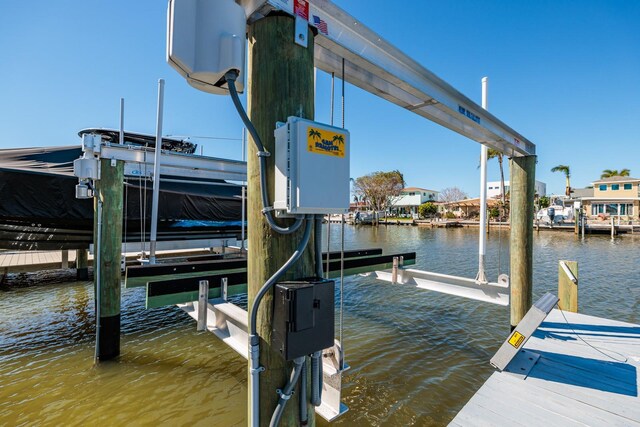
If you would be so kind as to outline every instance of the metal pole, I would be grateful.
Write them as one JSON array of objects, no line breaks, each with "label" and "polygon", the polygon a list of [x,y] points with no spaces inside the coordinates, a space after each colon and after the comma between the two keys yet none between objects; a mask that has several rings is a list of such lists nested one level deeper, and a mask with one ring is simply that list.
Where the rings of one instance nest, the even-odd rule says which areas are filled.
[{"label": "metal pole", "polygon": [[94,357],[95,361],[99,361],[100,349],[100,335],[101,330],[100,326],[101,312],[100,308],[101,306],[101,277],[100,273],[101,257],[100,258],[101,250],[101,243],[102,211],[102,201],[99,194],[96,194],[97,200],[97,209],[96,214],[97,218],[96,237],[96,244],[94,248],[94,278],[96,285],[95,289],[96,319],[96,336],[95,355]]},{"label": "metal pole", "polygon": [[119,139],[119,143],[120,145],[124,145],[124,98],[120,98],[120,124]]},{"label": "metal pole", "polygon": [[207,330],[207,311],[209,287],[209,280],[200,280],[199,283],[198,313],[197,322],[197,331],[203,331]]},{"label": "metal pole", "polygon": [[157,233],[158,211],[160,184],[160,160],[162,148],[162,135],[163,113],[164,83],[164,79],[158,79],[158,94],[157,117],[154,164],[153,179],[152,215],[151,224],[150,251],[149,261],[151,265],[156,263],[156,247]]},{"label": "metal pole", "polygon": [[[242,187],[242,203],[241,210],[242,208],[241,219],[241,252],[245,250],[245,244],[246,216],[245,212],[246,206],[246,186],[247,182],[245,180]],[[242,161],[246,161],[246,139],[247,135],[246,132],[246,128],[242,128]]]},{"label": "metal pole", "polygon": [[615,237],[615,231],[614,218],[612,215],[611,220],[611,235],[612,241]]},{"label": "metal pole", "polygon": [[[478,282],[487,283],[485,269],[487,218],[487,211],[486,207],[487,203],[487,175],[487,169],[488,147],[482,143],[481,147],[480,180],[480,204],[479,235],[479,270],[476,279]],[[487,110],[487,90],[488,78],[483,76],[482,81],[482,107]]]},{"label": "metal pole", "polygon": [[242,205],[241,210],[242,208],[241,219],[241,252],[245,250],[245,221],[246,223],[245,213],[246,199],[245,201],[246,195],[246,188],[245,184],[243,184],[242,189]]}]

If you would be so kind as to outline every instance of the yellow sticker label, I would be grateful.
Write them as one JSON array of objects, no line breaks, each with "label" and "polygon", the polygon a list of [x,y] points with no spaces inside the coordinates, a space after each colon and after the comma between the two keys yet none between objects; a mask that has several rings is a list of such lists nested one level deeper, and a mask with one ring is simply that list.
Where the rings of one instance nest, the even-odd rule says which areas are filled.
[{"label": "yellow sticker label", "polygon": [[346,135],[316,128],[309,126],[307,130],[307,146],[309,152],[344,158],[345,154]]},{"label": "yellow sticker label", "polygon": [[524,342],[525,338],[525,336],[516,331],[515,331],[511,337],[510,337],[508,342],[515,348],[519,348],[522,343]]}]

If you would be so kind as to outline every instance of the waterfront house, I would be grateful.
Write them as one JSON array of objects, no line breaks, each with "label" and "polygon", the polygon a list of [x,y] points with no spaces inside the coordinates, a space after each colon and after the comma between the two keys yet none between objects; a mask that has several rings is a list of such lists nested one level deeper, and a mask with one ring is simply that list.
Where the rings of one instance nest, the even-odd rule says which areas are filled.
[{"label": "waterfront house", "polygon": [[[494,198],[498,199],[502,194],[502,186],[501,181],[492,181],[487,183],[487,198]],[[535,179],[534,189],[536,194],[541,197],[546,195],[546,183],[536,180]],[[505,190],[505,194],[508,194],[510,189],[510,183],[508,180],[504,182]]]},{"label": "waterfront house", "polygon": [[402,190],[399,196],[395,200],[391,209],[392,212],[397,215],[410,215],[414,216],[418,214],[418,207],[422,204],[430,201],[435,203],[438,199],[439,192],[432,190],[416,187],[407,187]]},{"label": "waterfront house", "polygon": [[590,218],[598,217],[602,218],[610,216],[614,216],[624,220],[638,219],[640,212],[640,192],[639,188],[640,180],[635,178],[618,176],[613,176],[593,182],[593,195],[589,197],[583,197],[582,202],[585,212]]}]

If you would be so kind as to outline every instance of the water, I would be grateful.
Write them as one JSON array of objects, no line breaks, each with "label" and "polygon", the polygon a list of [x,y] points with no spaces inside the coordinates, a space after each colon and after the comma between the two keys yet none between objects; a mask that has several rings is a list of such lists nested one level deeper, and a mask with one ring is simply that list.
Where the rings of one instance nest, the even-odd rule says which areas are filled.
[{"label": "water", "polygon": [[[209,334],[195,332],[195,322],[175,307],[144,310],[144,289],[123,291],[122,328],[122,354],[117,363],[93,364],[94,315],[92,284],[78,282],[0,292],[0,425],[212,425],[229,426],[246,424],[247,385],[245,360]],[[449,422],[493,371],[487,362],[508,332],[508,309],[376,281],[369,277],[345,277],[344,347],[352,369],[344,377],[343,399],[351,410],[335,425],[443,425]],[[640,264],[639,237],[627,235],[612,242],[609,237],[590,236],[583,242],[568,233],[542,233],[534,239],[534,299],[557,288],[557,263],[559,259],[578,260],[580,269],[580,312],[638,324],[640,297],[637,268]],[[474,278],[477,271],[477,231],[473,229],[434,229],[400,226],[347,228],[345,232],[346,249],[381,247],[387,252],[418,252],[417,268]],[[504,273],[508,265],[508,234],[494,230],[489,237],[487,258],[489,278],[495,279],[499,269]],[[332,225],[331,250],[340,250],[340,225]]]}]

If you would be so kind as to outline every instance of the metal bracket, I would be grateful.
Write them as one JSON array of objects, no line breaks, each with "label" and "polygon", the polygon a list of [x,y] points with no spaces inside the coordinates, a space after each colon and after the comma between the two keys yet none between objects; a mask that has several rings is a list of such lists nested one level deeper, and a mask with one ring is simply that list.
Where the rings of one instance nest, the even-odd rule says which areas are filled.
[{"label": "metal bracket", "polygon": [[504,372],[509,373],[513,375],[522,379],[526,379],[529,373],[540,357],[539,354],[525,349],[521,349],[504,370]]},{"label": "metal bracket", "polygon": [[255,369],[250,369],[250,373],[260,373],[265,371],[265,368],[262,366],[259,367]]},{"label": "metal bracket", "polygon": [[560,265],[563,270],[569,279],[570,280],[575,284],[579,283],[578,282],[578,280],[575,276],[571,271],[567,265],[564,261],[560,261]]},{"label": "metal bracket", "polygon": [[544,320],[559,300],[554,294],[547,293],[531,307],[524,317],[518,324],[496,353],[490,360],[491,365],[501,371],[505,371],[512,361],[520,352],[527,341]]},{"label": "metal bracket", "polygon": [[305,19],[299,16],[296,16],[295,19],[294,42],[302,47],[307,48],[308,46],[308,38],[307,40],[308,32],[308,20]]},{"label": "metal bracket", "polygon": [[293,394],[293,390],[291,393],[292,394],[284,394],[282,390],[281,389],[277,389],[276,392],[279,396],[281,399],[285,400],[285,401],[290,399]]}]

